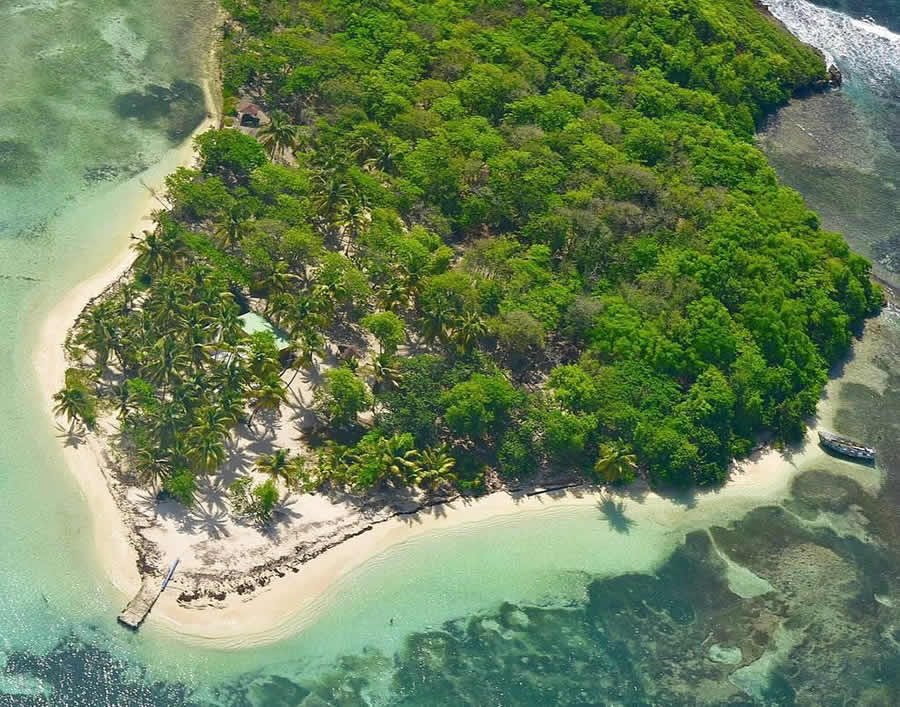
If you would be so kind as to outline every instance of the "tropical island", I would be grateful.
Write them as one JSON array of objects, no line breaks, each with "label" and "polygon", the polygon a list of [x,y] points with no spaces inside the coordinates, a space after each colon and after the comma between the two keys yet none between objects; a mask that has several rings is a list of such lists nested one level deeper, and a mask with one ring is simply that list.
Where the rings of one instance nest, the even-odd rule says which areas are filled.
[{"label": "tropical island", "polygon": [[[462,495],[581,482],[620,484],[639,479],[653,487],[714,486],[763,439],[778,445],[802,437],[833,365],[884,301],[866,260],[850,252],[841,235],[824,231],[796,192],[781,185],[752,140],[763,119],[797,92],[826,89],[830,80],[822,58],[748,0],[482,1],[359,3],[342,0],[222,0],[228,13],[221,51],[223,121],[195,138],[198,164],[170,175],[154,225],[136,239],[134,265],[85,309],[66,340],[69,368],[54,405],[76,433],[99,439],[117,501],[130,518],[142,573],[158,572],[165,559],[160,536],[199,526],[206,534],[183,581],[181,602],[214,603],[226,594],[212,579],[225,576],[228,590],[245,595],[378,520]],[[218,542],[224,560],[205,577],[200,567]],[[234,538],[258,538],[236,549]]]}]

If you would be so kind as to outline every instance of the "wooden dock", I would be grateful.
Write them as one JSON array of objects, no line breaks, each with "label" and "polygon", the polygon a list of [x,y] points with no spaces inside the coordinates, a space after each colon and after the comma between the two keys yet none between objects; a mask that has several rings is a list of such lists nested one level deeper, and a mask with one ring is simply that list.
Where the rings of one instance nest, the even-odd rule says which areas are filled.
[{"label": "wooden dock", "polygon": [[157,577],[148,577],[144,578],[141,588],[135,596],[118,616],[118,622],[136,631],[148,614],[160,595],[167,587],[179,564],[179,560],[177,557],[172,564],[166,576],[161,583]]},{"label": "wooden dock", "polygon": [[143,581],[141,588],[135,596],[118,616],[118,622],[136,631],[147,616],[161,593],[163,588],[159,577],[146,577]]}]

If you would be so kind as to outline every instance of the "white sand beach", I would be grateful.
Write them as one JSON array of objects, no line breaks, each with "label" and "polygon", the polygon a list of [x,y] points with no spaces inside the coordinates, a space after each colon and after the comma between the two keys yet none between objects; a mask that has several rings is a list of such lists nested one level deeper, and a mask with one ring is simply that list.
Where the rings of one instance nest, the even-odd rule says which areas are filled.
[{"label": "white sand beach", "polygon": [[[66,462],[77,478],[94,517],[96,548],[110,581],[122,594],[123,605],[140,586],[135,538],[136,526],[140,532],[140,542],[153,544],[162,570],[177,556],[180,568],[148,618],[147,629],[217,648],[234,649],[274,642],[300,630],[326,607],[331,588],[352,571],[392,547],[427,534],[447,532],[488,521],[499,522],[552,507],[597,506],[610,500],[638,526],[647,526],[659,547],[610,571],[648,571],[648,562],[662,562],[670,551],[672,537],[680,540],[686,532],[735,519],[753,507],[785,498],[799,469],[821,454],[811,429],[804,441],[784,453],[766,448],[734,466],[731,480],[720,489],[697,492],[689,502],[630,487],[619,494],[588,486],[527,495],[499,492],[475,499],[460,498],[411,513],[422,501],[414,495],[389,507],[375,502],[368,508],[356,499],[341,500],[315,494],[289,496],[272,531],[265,533],[230,517],[222,486],[205,488],[199,507],[189,512],[170,504],[159,504],[150,493],[134,488],[121,489],[108,474],[110,452],[99,436],[89,435],[86,445],[64,447]],[[34,360],[47,401],[62,384],[67,363],[62,346],[66,332],[87,302],[123,273],[133,258],[124,247],[104,271],[77,286],[47,317]],[[298,412],[265,422],[261,431],[240,427],[231,447],[228,462],[234,475],[250,456],[276,446],[298,446],[304,407],[301,401]],[[308,403],[312,382],[300,375],[291,392]],[[186,593],[199,593],[199,597],[178,601]],[[240,588],[243,577],[252,577],[246,589]],[[150,223],[143,218],[136,228],[146,228]]]},{"label": "white sand beach", "polygon": [[[502,517],[511,517],[555,506],[592,506],[612,497],[635,523],[648,522],[680,537],[690,530],[733,519],[761,502],[774,502],[786,496],[801,459],[817,453],[812,431],[790,459],[775,450],[764,450],[736,466],[732,480],[718,491],[699,493],[689,505],[647,491],[636,499],[634,489],[612,496],[601,488],[583,487],[519,497],[502,491],[477,499],[458,499],[411,513],[422,500],[413,496],[388,507],[376,503],[369,507],[316,494],[294,495],[285,502],[280,520],[268,534],[233,519],[226,508],[223,485],[206,488],[200,506],[189,513],[171,504],[159,504],[151,493],[119,484],[110,472],[110,452],[101,435],[85,435],[84,443],[62,447],[66,463],[76,477],[93,516],[96,550],[110,582],[121,592],[123,605],[140,586],[141,578],[137,568],[138,545],[150,543],[155,549],[160,569],[179,557],[179,570],[146,622],[154,630],[225,649],[272,642],[301,629],[322,607],[331,587],[349,572],[393,546],[428,533],[438,533]],[[124,237],[116,254],[100,273],[81,283],[50,311],[41,330],[33,360],[51,416],[53,393],[62,386],[67,363],[63,347],[66,333],[87,303],[127,270],[134,258]],[[234,475],[249,456],[275,446],[297,446],[297,430],[304,425],[301,412],[270,421],[259,431],[240,426],[228,458]],[[136,205],[135,234],[151,226],[152,196]],[[300,375],[291,392],[302,401],[310,402],[312,382]],[[178,152],[178,164],[189,163],[193,154],[188,143]],[[201,596],[184,602],[184,593],[196,593],[199,586]],[[246,590],[240,588],[243,577],[254,575]],[[668,545],[661,542],[659,561],[663,561]]]},{"label": "white sand beach", "polygon": [[[551,506],[559,508],[597,506],[611,498],[636,526],[647,525],[650,536],[669,536],[671,541],[659,542],[658,548],[624,560],[628,567],[611,566],[609,571],[647,571],[666,558],[673,542],[688,532],[717,522],[726,523],[760,503],[775,502],[787,496],[797,467],[779,452],[768,450],[741,464],[731,482],[717,491],[698,495],[693,504],[684,504],[651,492],[636,498],[629,494],[613,494],[598,487],[579,487],[525,496],[499,492],[475,499],[461,499],[425,509],[411,516],[393,517],[307,561],[297,573],[288,573],[245,600],[234,596],[212,612],[179,605],[175,593],[164,592],[147,622],[154,628],[190,641],[232,650],[274,642],[299,631],[328,606],[328,598],[336,583],[356,568],[394,546],[430,533],[458,531],[487,522],[509,522],[518,516],[542,511]],[[616,542],[616,531],[609,529],[610,541]],[[810,449],[811,435],[803,446]],[[807,453],[819,453],[815,446]]]},{"label": "white sand beach", "polygon": [[[677,536],[715,522],[728,522],[756,505],[784,498],[800,464],[818,453],[813,432],[789,455],[766,449],[736,466],[732,480],[719,490],[697,493],[691,503],[677,502],[654,493],[628,489],[619,496],[590,486],[518,497],[501,491],[478,499],[458,499],[413,513],[424,501],[417,493],[364,500],[311,494],[289,496],[280,508],[275,525],[267,533],[231,517],[225,492],[228,482],[251,468],[254,457],[278,447],[299,448],[315,381],[302,374],[291,388],[297,404],[250,430],[242,424],[233,438],[224,472],[202,488],[195,508],[187,511],[173,503],[159,503],[151,492],[121,484],[112,472],[116,460],[102,433],[112,431],[111,419],[101,420],[101,433],[67,438],[62,454],[77,479],[93,517],[96,550],[110,582],[121,593],[123,605],[140,586],[139,557],[162,572],[178,557],[180,568],[148,619],[148,626],[186,639],[228,648],[271,642],[300,629],[321,606],[331,587],[355,568],[397,544],[427,534],[544,509],[553,503],[561,507],[596,505],[612,497],[636,524],[647,522]],[[40,330],[33,360],[48,411],[52,417],[52,395],[62,386],[67,363],[63,347],[66,334],[88,302],[124,274],[134,260],[127,232],[110,239],[110,261],[100,272],[79,284],[51,309]],[[153,170],[152,189],[161,190],[166,173],[193,160],[192,143],[187,142]],[[153,227],[150,211],[157,205],[151,189],[141,189],[134,205],[134,234]],[[121,187],[122,194],[132,194],[147,174]],[[217,123],[207,87],[210,117],[197,132]],[[658,562],[664,559],[668,545],[660,542]],[[319,370],[335,362],[322,361]]]},{"label": "white sand beach", "polygon": [[[156,195],[164,190],[164,178],[177,167],[190,165],[194,161],[193,137],[219,124],[218,109],[212,95],[209,82],[203,82],[208,116],[195,130],[191,137],[153,168],[116,187],[109,197],[110,204],[121,198],[133,199],[134,225],[129,232],[110,234],[108,263],[102,270],[77,285],[49,310],[38,332],[38,337],[33,350],[33,362],[40,391],[54,420],[52,395],[63,386],[67,366],[64,343],[69,330],[88,303],[123,275],[134,261],[131,236],[154,228],[152,212],[161,206]],[[94,519],[94,533],[97,550],[111,583],[124,594],[132,594],[140,586],[140,577],[135,564],[135,552],[129,540],[129,532],[122,513],[116,503],[103,470],[105,449],[101,439],[93,435],[86,435],[83,443],[64,443],[63,454],[67,464],[77,480]]]}]

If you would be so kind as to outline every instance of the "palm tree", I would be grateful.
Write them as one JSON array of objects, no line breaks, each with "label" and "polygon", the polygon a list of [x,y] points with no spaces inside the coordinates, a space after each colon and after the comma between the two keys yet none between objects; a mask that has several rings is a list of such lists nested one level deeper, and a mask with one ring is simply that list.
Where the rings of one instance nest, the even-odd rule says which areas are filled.
[{"label": "palm tree", "polygon": [[176,262],[185,253],[186,247],[182,233],[182,227],[169,216],[161,212],[157,212],[157,228],[153,231],[144,231],[143,236],[132,246],[138,254],[138,262],[151,274],[164,271]]},{"label": "palm tree", "polygon": [[423,331],[427,343],[432,344],[436,339],[445,345],[448,341],[447,328],[456,313],[450,303],[444,298],[439,298],[430,307],[423,312],[424,316]]},{"label": "palm tree", "polygon": [[612,483],[622,481],[628,481],[634,478],[634,472],[637,467],[637,458],[629,446],[621,441],[606,444],[601,447],[600,455],[595,464],[594,468],[595,472],[601,475],[607,482]]},{"label": "palm tree", "polygon": [[226,390],[217,398],[216,403],[218,409],[222,420],[229,428],[237,424],[244,417],[245,397],[241,392]]},{"label": "palm tree", "polygon": [[287,402],[287,392],[284,383],[277,374],[272,374],[265,380],[260,388],[253,390],[250,394],[254,401],[253,411],[247,423],[248,427],[252,425],[252,421],[257,412],[262,409],[275,410],[279,409],[282,404]]},{"label": "palm tree", "polygon": [[345,456],[351,467],[356,467],[363,473],[359,475],[356,481],[366,487],[388,478],[392,478],[405,481],[410,471],[415,468],[418,451],[408,448],[401,435],[395,434],[388,438],[380,437],[374,445],[374,450],[371,446],[362,450],[357,454],[349,454]]},{"label": "palm tree", "polygon": [[417,451],[413,449],[404,451],[404,445],[399,436],[395,434],[388,438],[380,440],[382,467],[382,477],[389,476],[399,479],[404,480],[411,469],[415,467],[416,460],[419,455]]},{"label": "palm tree", "polygon": [[[188,317],[183,319],[185,334],[185,344],[187,348],[187,356],[194,371],[200,370],[210,359],[209,333],[203,320],[193,313]],[[194,310],[193,306],[190,311]]]},{"label": "palm tree", "polygon": [[160,279],[143,307],[148,318],[142,321],[145,331],[154,332],[168,332],[177,328],[179,321],[179,316],[184,304],[183,294],[180,289],[178,280],[169,276]]},{"label": "palm tree", "polygon": [[351,201],[353,193],[352,187],[347,183],[340,172],[323,171],[317,177],[317,193],[314,199],[314,204],[319,218],[326,228],[326,232],[330,232],[338,226],[338,216],[342,211],[345,205]]},{"label": "palm tree", "polygon": [[184,410],[186,415],[190,415],[205,402],[205,394],[209,387],[209,381],[207,375],[201,370],[188,378],[181,380],[174,386],[171,392],[172,400],[180,404]]},{"label": "palm tree", "polygon": [[96,418],[93,409],[93,404],[88,393],[83,387],[71,384],[67,382],[64,388],[52,396],[55,402],[54,411],[57,415],[64,415],[73,427],[77,421],[83,422],[89,428],[93,427]]},{"label": "palm tree", "polygon": [[103,303],[90,309],[86,318],[79,323],[79,329],[75,339],[77,344],[86,346],[94,352],[94,362],[98,370],[102,372],[108,363],[110,351],[117,352],[121,350],[121,345],[115,325],[115,315],[110,307]]},{"label": "palm tree", "polygon": [[458,319],[454,326],[453,339],[460,351],[467,352],[471,351],[487,333],[487,328],[479,313],[473,311],[465,313]]},{"label": "palm tree", "polygon": [[364,164],[373,157],[377,149],[377,143],[371,135],[362,134],[356,137],[352,146],[351,153],[357,160],[360,164]]},{"label": "palm tree", "polygon": [[121,313],[128,315],[134,308],[134,303],[138,293],[137,287],[133,282],[129,281],[122,284],[118,293],[121,300]]},{"label": "palm tree", "polygon": [[134,406],[134,401],[133,397],[130,393],[127,384],[115,385],[113,390],[117,405],[117,416],[122,422],[126,421]]},{"label": "palm tree", "polygon": [[256,462],[257,470],[269,476],[275,481],[282,480],[288,488],[297,488],[303,474],[303,460],[299,457],[291,457],[288,449],[278,449],[273,454],[260,456]]},{"label": "palm tree", "polygon": [[293,375],[287,385],[287,389],[291,387],[296,377],[301,370],[308,369],[313,366],[315,354],[324,355],[325,338],[318,329],[311,328],[300,331],[300,337],[293,343],[295,356],[291,366],[294,372]]},{"label": "palm tree", "polygon": [[217,330],[216,341],[231,345],[238,341],[242,336],[244,332],[239,315],[239,308],[236,303],[234,295],[230,292],[222,292],[213,306],[212,310]]},{"label": "palm tree", "polygon": [[392,139],[389,138],[377,146],[374,161],[376,167],[385,173],[390,174],[394,171],[396,154],[395,153]]},{"label": "palm tree", "polygon": [[324,288],[318,286],[309,291],[300,293],[285,301],[283,311],[278,312],[278,318],[284,325],[290,336],[295,338],[307,331],[327,328],[329,323],[331,306],[329,296]]},{"label": "palm tree", "polygon": [[257,470],[267,475],[276,480],[283,478],[287,479],[291,462],[289,450],[281,448],[268,455],[263,455],[258,458],[255,465]]},{"label": "palm tree", "polygon": [[318,471],[321,481],[326,481],[338,486],[347,484],[351,482],[350,465],[353,460],[350,454],[349,447],[339,444],[332,440],[326,440],[319,454]]},{"label": "palm tree", "polygon": [[226,454],[224,440],[227,434],[227,429],[219,411],[212,406],[203,410],[198,416],[197,422],[188,431],[186,439],[186,454],[198,469],[207,473],[213,472],[224,460]]},{"label": "palm tree", "polygon": [[152,358],[146,363],[150,379],[161,383],[167,387],[180,380],[183,374],[190,366],[191,360],[179,342],[171,336],[165,336],[157,341],[151,352]]},{"label": "palm tree", "polygon": [[150,484],[154,489],[158,489],[171,472],[171,467],[169,458],[162,450],[154,448],[149,448],[141,447],[136,454],[136,466],[139,477],[142,482],[146,484]]},{"label": "palm tree", "polygon": [[237,355],[231,355],[227,362],[216,367],[212,377],[213,386],[220,396],[235,395],[240,396],[244,394],[250,378],[250,372],[242,358]]},{"label": "palm tree", "polygon": [[331,142],[326,142],[316,141],[311,152],[311,159],[315,167],[322,176],[341,174],[346,172],[348,166],[347,153],[344,149]]},{"label": "palm tree", "polygon": [[420,486],[427,485],[432,489],[440,483],[455,480],[456,476],[453,470],[455,466],[455,459],[447,453],[446,444],[435,447],[430,447],[424,450],[412,469],[412,475],[416,484]]},{"label": "palm tree", "polygon": [[345,238],[345,255],[349,256],[350,252],[358,237],[359,233],[363,231],[367,224],[367,212],[365,206],[365,200],[361,198],[353,198],[343,203],[342,207],[337,216],[336,223],[341,229],[343,237]]},{"label": "palm tree", "polygon": [[281,294],[289,291],[300,280],[299,276],[291,272],[286,262],[280,260],[275,263],[270,271],[260,283],[260,287],[268,293],[270,298],[275,294]]},{"label": "palm tree", "polygon": [[298,126],[292,124],[288,115],[282,111],[276,110],[270,114],[270,122],[262,127],[258,133],[259,139],[269,156],[273,161],[280,158],[286,152],[293,153],[300,141],[300,132]]},{"label": "palm tree", "polygon": [[246,362],[253,378],[257,381],[265,381],[273,377],[277,377],[280,371],[278,359],[274,357],[270,350],[261,346],[255,346],[251,345],[250,349],[246,356]]},{"label": "palm tree", "polygon": [[421,285],[423,278],[427,276],[428,272],[429,262],[427,258],[410,256],[398,267],[398,274],[402,281],[408,296],[417,297],[421,289]]},{"label": "palm tree", "polygon": [[371,364],[369,364],[363,368],[363,372],[371,374],[375,381],[375,387],[380,390],[392,390],[399,386],[402,376],[400,371],[392,365],[395,357],[384,353],[380,353],[373,359]]},{"label": "palm tree", "polygon": [[403,282],[398,279],[392,279],[376,291],[376,298],[379,305],[382,309],[396,313],[406,308],[409,301],[409,292]]},{"label": "palm tree", "polygon": [[239,199],[229,210],[217,229],[215,234],[218,238],[220,246],[227,250],[233,249],[241,240],[246,235],[251,231],[250,224],[248,220],[249,213],[245,201]]},{"label": "palm tree", "polygon": [[145,230],[142,238],[138,239],[132,236],[136,241],[132,247],[137,253],[137,262],[145,267],[147,271],[152,273],[162,269],[163,263],[166,259],[164,254],[166,249],[162,239],[157,233]]},{"label": "palm tree", "polygon": [[316,318],[315,320],[322,329],[327,328],[334,316],[336,299],[333,292],[332,288],[327,285],[319,283],[310,288],[306,294],[309,301],[309,307],[311,312],[315,314]]},{"label": "palm tree", "polygon": [[177,401],[163,402],[153,421],[153,431],[159,442],[160,447],[167,450],[173,449],[177,445],[185,414],[183,406]]}]

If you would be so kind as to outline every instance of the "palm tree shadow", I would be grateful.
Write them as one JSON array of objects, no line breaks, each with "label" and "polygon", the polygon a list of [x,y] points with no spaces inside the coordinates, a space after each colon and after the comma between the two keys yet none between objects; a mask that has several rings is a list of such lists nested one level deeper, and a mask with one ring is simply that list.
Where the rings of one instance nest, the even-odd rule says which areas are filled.
[{"label": "palm tree shadow", "polygon": [[195,502],[197,506],[205,506],[208,512],[214,508],[218,511],[227,512],[226,498],[227,492],[227,485],[226,478],[220,477],[204,477],[198,485],[198,490],[195,496]]},{"label": "palm tree shadow", "polygon": [[78,449],[81,445],[86,443],[86,429],[82,426],[71,425],[68,429],[61,424],[57,423],[55,428],[58,430],[57,437],[62,440],[64,446]]},{"label": "palm tree shadow", "polygon": [[253,429],[249,431],[253,438],[259,441],[264,440],[271,440],[275,438],[277,434],[277,427],[281,418],[281,410],[260,409],[255,415],[253,422]]},{"label": "palm tree shadow", "polygon": [[[192,516],[191,509],[186,508],[181,502],[169,496],[161,496],[157,495],[155,498],[155,508],[157,516],[162,519],[172,521],[183,531],[187,533],[194,533],[195,518]],[[149,500],[144,502],[149,506]]]},{"label": "palm tree shadow", "polygon": [[298,386],[293,387],[289,387],[288,390],[294,399],[301,408],[305,408],[306,404],[302,392],[302,388]]},{"label": "palm tree shadow", "polygon": [[135,504],[141,511],[144,514],[152,517],[160,514],[158,493],[155,489],[143,489],[138,493]]},{"label": "palm tree shadow", "polygon": [[280,499],[273,510],[271,521],[259,529],[261,533],[273,540],[279,540],[284,526],[291,526],[299,519],[303,517],[302,513],[296,511],[293,507],[297,500],[289,496]]},{"label": "palm tree shadow", "polygon": [[321,421],[315,409],[304,407],[294,411],[291,417],[294,428],[299,434],[301,439],[322,425]]},{"label": "palm tree shadow", "polygon": [[325,381],[324,374],[321,363],[317,361],[311,366],[304,369],[299,373],[299,377],[302,383],[313,389],[321,387]]},{"label": "palm tree shadow", "polygon": [[192,532],[201,531],[211,538],[217,539],[223,536],[228,537],[229,533],[227,527],[229,517],[226,509],[214,503],[204,504],[195,504],[191,509],[184,525],[189,525]]},{"label": "palm tree shadow", "polygon": [[219,470],[217,478],[226,487],[232,482],[245,473],[250,467],[250,459],[246,448],[240,444],[240,440],[230,435],[225,444],[226,450],[226,460]]},{"label": "palm tree shadow", "polygon": [[611,529],[621,534],[629,534],[632,526],[635,525],[635,521],[627,518],[624,512],[625,508],[623,500],[616,502],[613,497],[608,496],[597,503],[597,507],[601,512],[605,518]]}]

